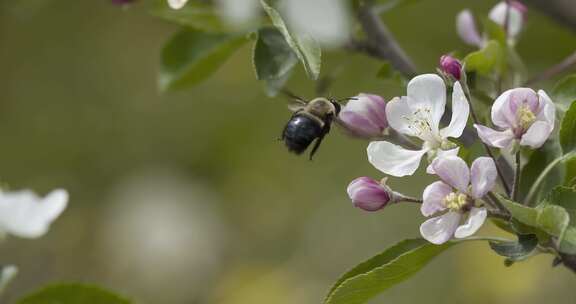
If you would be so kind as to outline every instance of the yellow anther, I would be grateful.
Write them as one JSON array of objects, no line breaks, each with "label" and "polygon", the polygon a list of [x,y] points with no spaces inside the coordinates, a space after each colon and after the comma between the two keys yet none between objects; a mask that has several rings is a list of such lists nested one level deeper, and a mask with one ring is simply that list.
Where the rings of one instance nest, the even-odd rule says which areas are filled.
[{"label": "yellow anther", "polygon": [[462,193],[452,192],[446,196],[443,200],[445,207],[453,211],[458,211],[462,209],[468,202],[468,196]]},{"label": "yellow anther", "polygon": [[523,130],[527,130],[533,123],[536,119],[536,117],[529,107],[527,105],[523,105],[518,109],[517,114],[517,120],[519,125]]}]

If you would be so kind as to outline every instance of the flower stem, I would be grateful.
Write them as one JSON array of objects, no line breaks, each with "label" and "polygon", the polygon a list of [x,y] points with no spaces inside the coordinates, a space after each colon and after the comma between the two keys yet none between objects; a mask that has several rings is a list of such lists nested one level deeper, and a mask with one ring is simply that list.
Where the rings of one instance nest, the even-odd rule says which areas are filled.
[{"label": "flower stem", "polygon": [[524,200],[526,205],[531,206],[531,202],[534,196],[540,185],[555,166],[561,162],[571,157],[576,155],[576,152],[572,152],[561,156],[555,159],[551,162],[548,165],[541,173],[533,184],[528,193],[528,194]]},{"label": "flower stem", "polygon": [[[487,154],[492,158],[494,162],[496,167],[497,173],[501,181],[503,187],[506,193],[510,193],[510,186],[505,178],[502,170],[496,159],[489,146],[481,140],[480,140]],[[469,102],[470,113],[475,124],[479,124],[479,121],[474,109],[472,98],[469,88],[465,81],[461,83],[464,93]]]},{"label": "flower stem", "polygon": [[521,167],[521,156],[520,149],[516,152],[515,157],[515,165],[516,165],[512,191],[510,194],[511,199],[514,201],[518,200],[517,199],[518,192],[520,183]]}]

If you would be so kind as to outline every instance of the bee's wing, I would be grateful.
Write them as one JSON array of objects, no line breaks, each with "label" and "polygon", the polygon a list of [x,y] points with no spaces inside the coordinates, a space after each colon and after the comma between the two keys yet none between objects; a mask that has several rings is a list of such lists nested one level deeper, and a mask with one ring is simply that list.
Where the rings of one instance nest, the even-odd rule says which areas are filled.
[{"label": "bee's wing", "polygon": [[293,112],[297,112],[301,110],[306,106],[306,102],[302,101],[304,100],[297,99],[296,99],[289,101],[288,106],[288,108]]}]

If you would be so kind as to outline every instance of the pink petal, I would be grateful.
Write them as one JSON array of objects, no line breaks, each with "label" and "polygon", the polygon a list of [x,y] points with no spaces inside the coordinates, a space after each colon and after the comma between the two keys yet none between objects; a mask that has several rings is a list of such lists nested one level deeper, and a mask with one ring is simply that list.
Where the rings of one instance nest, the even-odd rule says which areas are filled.
[{"label": "pink petal", "polygon": [[408,104],[413,111],[420,110],[430,110],[429,116],[430,116],[429,122],[433,131],[438,131],[439,122],[445,110],[446,98],[446,87],[443,79],[439,76],[435,74],[423,74],[413,78],[408,84],[407,89],[407,94]]},{"label": "pink petal", "polygon": [[495,164],[492,158],[486,157],[479,157],[472,163],[471,170],[471,175],[472,197],[478,199],[482,198],[488,191],[492,190],[496,183],[497,173]]},{"label": "pink petal", "polygon": [[460,12],[457,16],[456,22],[456,26],[458,34],[463,41],[469,45],[481,47],[483,42],[477,29],[475,23],[474,18],[470,10],[467,9]]},{"label": "pink petal", "polygon": [[433,161],[432,165],[436,173],[444,182],[453,187],[457,189],[462,193],[466,193],[470,180],[470,172],[468,167],[466,163],[460,158],[456,156],[446,156],[448,157],[437,158]]},{"label": "pink petal", "polygon": [[474,124],[475,129],[476,128],[478,135],[483,142],[493,147],[502,148],[507,148],[514,139],[515,138],[513,133],[509,128],[504,131],[497,131],[487,127],[480,125]]},{"label": "pink petal", "polygon": [[434,244],[442,244],[446,242],[452,238],[460,222],[462,215],[457,212],[448,212],[443,215],[429,219],[423,223],[420,227],[420,232],[423,238]]},{"label": "pink petal", "polygon": [[423,194],[423,203],[421,207],[421,213],[427,217],[447,208],[444,205],[443,200],[448,194],[452,192],[452,188],[448,185],[441,181],[437,181],[425,187]]},{"label": "pink petal", "polygon": [[457,138],[461,136],[466,126],[468,120],[469,112],[469,104],[467,99],[465,95],[459,82],[455,82],[453,90],[452,101],[452,115],[450,123],[447,127],[441,130],[442,137],[450,137]]},{"label": "pink petal", "polygon": [[527,131],[522,137],[520,141],[520,145],[529,146],[535,149],[541,147],[550,135],[553,129],[553,123],[552,125],[547,122],[541,121],[536,121],[531,125]]},{"label": "pink petal", "polygon": [[493,123],[497,126],[503,129],[513,128],[516,123],[516,112],[511,112],[510,101],[510,96],[514,91],[513,89],[503,92],[494,102],[491,111],[491,118]]},{"label": "pink petal", "polygon": [[457,238],[464,238],[468,237],[472,235],[482,226],[486,219],[487,215],[487,210],[484,208],[477,208],[473,207],[471,210],[466,222],[458,227],[453,235]]},{"label": "pink petal", "polygon": [[[449,156],[457,156],[460,148],[458,147],[450,150],[446,150],[438,149],[437,151],[436,158],[444,157]],[[426,173],[431,174],[436,174],[432,165],[432,163],[431,163],[427,166],[426,171]]]}]

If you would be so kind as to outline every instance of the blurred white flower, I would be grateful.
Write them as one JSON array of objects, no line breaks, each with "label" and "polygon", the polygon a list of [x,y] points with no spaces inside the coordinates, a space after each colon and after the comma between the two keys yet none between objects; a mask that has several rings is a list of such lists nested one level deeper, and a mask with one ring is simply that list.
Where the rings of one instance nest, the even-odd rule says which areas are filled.
[{"label": "blurred white flower", "polygon": [[189,0],[168,0],[168,4],[171,8],[175,9],[179,9],[183,8],[188,1]]},{"label": "blurred white flower", "polygon": [[68,194],[66,190],[61,189],[57,189],[42,198],[30,190],[8,191],[10,192],[0,191],[0,234],[9,234],[24,238],[36,238],[40,237],[46,233],[51,223],[63,212],[67,205],[68,199]]},{"label": "blurred white flower", "polygon": [[326,45],[331,46],[336,46],[346,42],[350,35],[350,26],[348,10],[345,1],[339,0],[284,0],[282,4],[281,8],[285,15],[289,26],[296,32],[309,35]]},{"label": "blurred white flower", "polygon": [[18,269],[16,266],[12,265],[6,265],[8,266],[3,266],[0,272],[0,294],[2,293],[11,282],[17,274],[18,273]]},{"label": "blurred white flower", "polygon": [[225,21],[232,25],[236,25],[241,26],[249,24],[257,15],[259,11],[259,4],[258,0],[217,0],[217,1],[221,14]]},{"label": "blurred white flower", "polygon": [[217,273],[223,252],[224,224],[215,207],[217,201],[206,188],[189,180],[183,175],[167,169],[160,169],[133,176],[119,185],[112,197],[111,204],[105,211],[101,234],[103,257],[113,284],[121,284],[131,289],[129,293],[138,294],[151,302],[174,303],[182,303],[206,289],[212,276]]}]

